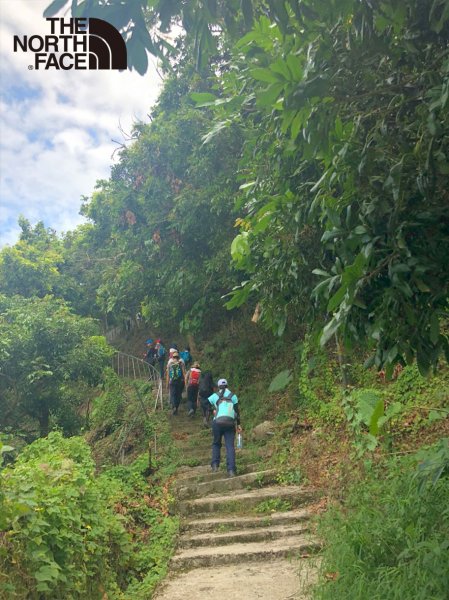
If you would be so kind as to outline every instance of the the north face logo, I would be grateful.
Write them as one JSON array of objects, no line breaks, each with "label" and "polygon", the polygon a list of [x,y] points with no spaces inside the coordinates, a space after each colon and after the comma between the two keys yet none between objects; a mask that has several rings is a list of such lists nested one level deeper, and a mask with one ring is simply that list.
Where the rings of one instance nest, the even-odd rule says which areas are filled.
[{"label": "the north face logo", "polygon": [[50,24],[50,34],[44,36],[38,35],[13,36],[14,52],[21,51],[34,53],[34,64],[29,65],[29,69],[95,70],[99,69],[106,70],[116,69],[123,70],[127,68],[127,53],[125,41],[115,27],[106,21],[95,18],[75,18],[67,19],[52,17],[46,19]]}]

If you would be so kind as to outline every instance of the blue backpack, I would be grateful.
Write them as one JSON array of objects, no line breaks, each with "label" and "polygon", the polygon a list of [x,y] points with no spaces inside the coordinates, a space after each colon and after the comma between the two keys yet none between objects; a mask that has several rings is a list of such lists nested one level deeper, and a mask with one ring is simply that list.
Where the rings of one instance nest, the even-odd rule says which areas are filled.
[{"label": "blue backpack", "polygon": [[192,357],[189,351],[187,350],[185,350],[180,353],[180,357],[184,362],[186,365],[192,361]]}]

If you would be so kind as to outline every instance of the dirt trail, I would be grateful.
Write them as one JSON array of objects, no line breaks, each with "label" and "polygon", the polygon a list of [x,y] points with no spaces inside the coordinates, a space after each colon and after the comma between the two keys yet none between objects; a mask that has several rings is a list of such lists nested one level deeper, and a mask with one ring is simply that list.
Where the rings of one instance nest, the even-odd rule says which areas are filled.
[{"label": "dirt trail", "polygon": [[[309,600],[308,589],[315,580],[318,561],[319,543],[310,530],[311,511],[307,507],[318,498],[313,490],[304,487],[277,485],[275,470],[252,465],[246,450],[238,451],[237,461],[238,473],[237,477],[229,478],[225,469],[225,450],[222,448],[222,465],[218,473],[212,473],[209,465],[211,437],[209,431],[201,428],[199,418],[191,419],[181,412],[177,417],[170,417],[173,435],[184,456],[200,460],[201,466],[181,468],[176,483],[176,508],[181,517],[181,531],[176,552],[171,561],[168,576],[154,596],[155,600],[206,600],[221,595],[230,599],[239,598],[243,600]],[[261,503],[279,505],[282,500],[289,511],[260,513],[256,509]]]}]

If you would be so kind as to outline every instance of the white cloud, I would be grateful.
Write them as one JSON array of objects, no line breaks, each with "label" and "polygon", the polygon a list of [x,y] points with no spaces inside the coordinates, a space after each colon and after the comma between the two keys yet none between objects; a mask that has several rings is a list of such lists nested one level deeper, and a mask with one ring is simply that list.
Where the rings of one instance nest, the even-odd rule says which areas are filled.
[{"label": "white cloud", "polygon": [[119,125],[126,133],[131,131],[133,123],[140,119],[145,121],[157,97],[161,82],[153,63],[145,77],[138,76],[137,72],[28,70],[33,57],[22,52],[13,53],[13,35],[49,34],[48,24],[41,15],[51,0],[0,0],[0,55],[1,63],[0,84],[2,100],[0,106],[0,244],[14,244],[18,235],[17,217],[22,214],[32,222],[43,220],[46,225],[62,232],[73,228],[83,220],[78,214],[81,196],[92,194],[96,180],[109,177],[113,151],[117,146],[112,140],[122,140]]}]

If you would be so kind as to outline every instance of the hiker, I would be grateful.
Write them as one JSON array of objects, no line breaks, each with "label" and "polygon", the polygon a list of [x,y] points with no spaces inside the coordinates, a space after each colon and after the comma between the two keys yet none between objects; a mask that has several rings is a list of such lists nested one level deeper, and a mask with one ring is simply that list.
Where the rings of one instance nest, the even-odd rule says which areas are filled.
[{"label": "hiker", "polygon": [[186,346],[184,350],[180,352],[180,356],[184,362],[187,370],[188,369],[189,369],[193,361],[193,359],[190,352],[190,347]]},{"label": "hiker", "polygon": [[228,388],[227,380],[222,378],[218,380],[218,392],[213,394],[209,397],[209,401],[214,410],[214,417],[212,425],[212,434],[213,436],[211,465],[213,473],[217,471],[220,463],[220,454],[222,443],[222,437],[224,437],[226,452],[227,471],[230,478],[236,475],[235,451],[234,444],[236,428],[239,433],[242,431],[240,424],[240,416],[237,396]]},{"label": "hiker", "polygon": [[209,401],[209,397],[214,393],[214,388],[212,372],[208,370],[201,373],[198,392],[198,397],[199,403],[201,407],[203,418],[203,423],[205,427],[209,427],[209,421],[211,410],[211,405]]},{"label": "hiker", "polygon": [[145,354],[145,359],[147,363],[154,367],[157,360],[157,351],[155,347],[154,343],[152,339],[150,339],[146,341],[147,346],[147,350]]},{"label": "hiker", "polygon": [[184,362],[179,358],[179,353],[175,351],[172,358],[168,361],[166,375],[166,379],[169,390],[170,403],[172,408],[172,414],[177,415],[185,382],[186,375]]},{"label": "hiker", "polygon": [[165,378],[164,377],[164,371],[165,363],[166,351],[161,340],[159,338],[156,342],[155,348],[157,355],[157,359],[159,366],[161,379]]},{"label": "hiker", "polygon": [[173,356],[174,352],[178,352],[178,348],[177,344],[171,344],[169,348],[169,360],[173,358]]},{"label": "hiker", "polygon": [[188,370],[186,379],[187,393],[187,398],[188,416],[192,417],[195,415],[198,399],[198,394],[199,384],[201,373],[200,366],[198,362],[194,362],[193,366]]}]

